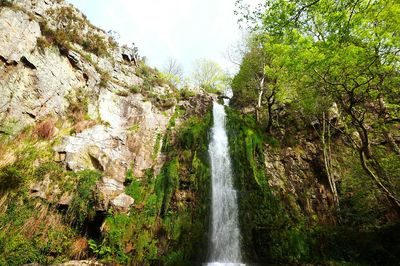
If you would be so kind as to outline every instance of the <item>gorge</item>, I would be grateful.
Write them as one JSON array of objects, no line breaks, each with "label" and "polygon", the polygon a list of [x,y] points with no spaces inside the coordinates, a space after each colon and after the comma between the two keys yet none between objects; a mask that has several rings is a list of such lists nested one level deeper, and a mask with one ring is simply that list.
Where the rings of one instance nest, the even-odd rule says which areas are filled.
[{"label": "gorge", "polygon": [[[228,75],[204,59],[200,69],[213,69],[212,75],[198,75],[196,82],[150,67],[137,48],[119,44],[115,36],[93,25],[83,13],[63,0],[0,0],[0,266],[41,265],[78,266],[82,265],[183,266],[227,266],[250,265],[329,266],[400,265],[400,64],[400,2],[393,0],[316,0],[266,0],[253,10],[244,0],[237,0],[235,13],[250,32],[233,56],[238,68],[236,73]],[[232,89],[229,106],[221,103],[228,98],[221,92],[227,87]],[[144,33],[147,21],[143,21]]]}]

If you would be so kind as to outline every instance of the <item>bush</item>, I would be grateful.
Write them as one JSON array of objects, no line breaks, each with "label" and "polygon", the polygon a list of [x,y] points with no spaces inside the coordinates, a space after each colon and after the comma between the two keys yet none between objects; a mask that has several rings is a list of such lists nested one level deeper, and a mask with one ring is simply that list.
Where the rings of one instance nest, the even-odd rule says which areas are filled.
[{"label": "bush", "polygon": [[38,47],[39,51],[43,53],[47,48],[51,47],[51,43],[46,39],[48,38],[43,37],[39,37],[37,40],[36,46]]},{"label": "bush", "polygon": [[192,97],[195,96],[195,92],[191,90],[190,89],[185,87],[186,88],[183,88],[179,91],[180,95],[180,99],[183,100],[187,100]]},{"label": "bush", "polygon": [[105,72],[101,72],[103,73],[100,73],[101,77],[100,84],[99,82],[99,86],[104,88],[105,86],[106,88],[111,79],[111,75],[110,77],[109,73]]},{"label": "bush", "polygon": [[101,176],[101,172],[89,170],[84,170],[77,174],[79,179],[74,198],[70,204],[67,211],[67,220],[72,224],[79,229],[81,229],[85,221],[91,221],[95,216],[95,211],[94,207],[96,202],[95,187],[96,183]]},{"label": "bush", "polygon": [[80,44],[83,49],[98,56],[103,57],[109,56],[107,41],[102,37],[89,29],[86,33],[85,26],[90,25],[88,21],[79,17],[71,7],[61,7],[56,9],[50,9],[47,14],[52,17],[58,24],[58,29],[54,30],[50,29],[45,21],[40,22],[42,34],[46,37],[47,41],[56,45],[61,48],[71,48],[68,42]]},{"label": "bush", "polygon": [[25,179],[23,175],[22,171],[15,166],[10,165],[0,169],[0,192],[4,193],[11,190],[15,190],[19,188],[23,184]]},{"label": "bush", "polygon": [[13,7],[14,5],[14,3],[12,1],[8,0],[0,0],[0,7]]},{"label": "bush", "polygon": [[43,121],[36,125],[35,130],[36,135],[40,138],[42,139],[49,140],[53,138],[55,133],[55,120],[50,118]]}]

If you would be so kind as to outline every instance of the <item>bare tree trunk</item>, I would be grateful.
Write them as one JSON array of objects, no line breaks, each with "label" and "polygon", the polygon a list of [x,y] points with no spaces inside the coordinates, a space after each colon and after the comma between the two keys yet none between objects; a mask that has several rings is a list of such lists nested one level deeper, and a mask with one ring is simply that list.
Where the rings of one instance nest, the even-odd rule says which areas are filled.
[{"label": "bare tree trunk", "polygon": [[268,119],[266,128],[266,132],[269,133],[271,132],[272,122],[273,121],[272,118],[272,109],[273,103],[272,105],[269,101],[268,103],[268,107],[267,105],[268,111]]},{"label": "bare tree trunk", "polygon": [[257,105],[258,108],[261,108],[262,104],[262,99],[264,92],[264,88],[263,90],[264,85],[265,77],[263,77],[260,82],[259,93],[259,95]]},{"label": "bare tree trunk", "polygon": [[389,201],[396,210],[399,214],[400,212],[400,200],[395,197],[385,186],[380,180],[380,178],[376,175],[373,172],[368,166],[366,162],[366,157],[362,148],[360,148],[359,151],[360,160],[363,168],[368,175],[374,180],[376,184],[382,191],[388,199]]},{"label": "bare tree trunk", "polygon": [[393,135],[389,131],[385,129],[384,132],[385,138],[386,140],[389,144],[393,151],[394,152],[399,156],[400,156],[400,149],[395,140],[393,137]]},{"label": "bare tree trunk", "polygon": [[260,123],[260,113],[262,105],[262,99],[264,94],[264,90],[263,86],[264,86],[265,77],[262,77],[261,81],[260,82],[259,88],[259,92],[255,113],[256,111],[256,119],[257,123]]},{"label": "bare tree trunk", "polygon": [[[384,135],[386,140],[389,144],[393,151],[399,156],[400,156],[400,149],[396,142],[391,133],[388,129],[384,128]],[[381,108],[383,118],[385,121],[385,122],[390,118],[390,114],[388,110],[387,106],[382,96],[379,99],[380,110]]]},{"label": "bare tree trunk", "polygon": [[[333,174],[332,173],[332,165],[330,153],[330,136],[329,123],[328,126],[328,131],[326,128],[327,126],[325,113],[323,113],[323,127],[321,137],[323,147],[323,151],[324,163],[329,183],[330,187],[332,193],[335,206],[339,207],[339,199],[337,191],[336,185]],[[326,130],[328,132],[328,136],[329,140],[327,145],[325,138],[325,134]]]}]

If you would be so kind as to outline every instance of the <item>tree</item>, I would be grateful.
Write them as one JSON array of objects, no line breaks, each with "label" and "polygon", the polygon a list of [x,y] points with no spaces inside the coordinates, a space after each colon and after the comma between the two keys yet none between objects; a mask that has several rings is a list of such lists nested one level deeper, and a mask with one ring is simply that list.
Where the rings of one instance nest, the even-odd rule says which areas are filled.
[{"label": "tree", "polygon": [[[289,94],[289,87],[285,85],[286,75],[286,70],[282,65],[280,55],[274,47],[274,43],[270,41],[268,36],[254,35],[250,44],[250,49],[243,58],[239,72],[234,78],[232,82],[232,87],[234,94],[232,103],[237,106],[244,107],[250,105],[254,107],[257,122],[262,123],[261,120],[265,120],[266,133],[270,133],[273,124],[274,108],[277,103],[284,102]],[[262,113],[265,113],[265,119],[262,119]]]},{"label": "tree", "polygon": [[176,59],[172,58],[168,58],[166,62],[163,67],[162,72],[165,78],[171,82],[174,86],[178,87],[182,82],[184,77],[183,76],[183,70],[181,66]]},{"label": "tree", "polygon": [[210,60],[204,59],[198,59],[194,64],[192,76],[192,80],[195,86],[199,87],[207,91],[212,92],[222,91],[226,86],[227,75],[218,64]]},{"label": "tree", "polygon": [[282,60],[291,80],[296,80],[296,90],[300,103],[303,95],[316,95],[311,104],[315,106],[321,102],[328,103],[337,102],[342,114],[345,125],[344,135],[352,141],[354,147],[359,154],[359,161],[366,174],[371,177],[392,205],[400,211],[400,201],[390,181],[399,177],[390,173],[383,163],[385,159],[379,152],[379,145],[383,144],[394,153],[399,151],[397,142],[392,133],[399,126],[400,100],[400,90],[398,86],[400,78],[400,34],[400,2],[393,0],[379,0],[375,1],[359,0],[355,1],[351,0],[268,0],[253,12],[239,0],[237,4],[244,20],[250,21],[252,29],[260,34],[269,34],[273,39],[276,47],[282,46],[287,48],[284,52],[286,59]]}]

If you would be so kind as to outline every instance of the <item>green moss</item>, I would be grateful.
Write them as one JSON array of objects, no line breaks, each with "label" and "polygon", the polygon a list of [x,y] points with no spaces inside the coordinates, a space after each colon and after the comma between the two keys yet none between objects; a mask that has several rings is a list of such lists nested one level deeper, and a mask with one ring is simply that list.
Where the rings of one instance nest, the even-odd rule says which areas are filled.
[{"label": "green moss", "polygon": [[157,133],[156,142],[153,148],[152,158],[153,160],[157,159],[158,154],[160,151],[162,142],[161,144],[161,134],[159,133]]},{"label": "green moss", "polygon": [[244,116],[232,110],[228,110],[228,120],[227,127],[233,168],[237,186],[242,192],[243,196],[239,198],[239,213],[241,229],[243,239],[242,243],[244,256],[249,260],[253,260],[255,255],[259,261],[294,263],[300,261],[306,261],[309,256],[309,248],[311,244],[308,230],[304,224],[305,217],[298,213],[292,211],[288,205],[283,205],[283,199],[278,196],[271,189],[268,184],[268,175],[265,171],[264,162],[263,148],[266,141],[261,131],[255,126],[255,122],[251,116]]},{"label": "green moss", "polygon": [[79,229],[81,229],[85,220],[93,220],[95,215],[95,211],[94,207],[96,202],[95,185],[101,176],[100,172],[89,170],[85,170],[78,173],[78,184],[75,193],[74,197],[68,208],[67,213],[67,218],[69,222]]},{"label": "green moss", "polygon": [[143,199],[143,194],[140,181],[136,180],[132,180],[130,184],[125,188],[125,193],[130,196],[136,201],[134,202],[141,202]]},{"label": "green moss", "polygon": [[18,167],[10,165],[0,169],[0,191],[2,194],[8,191],[18,189],[25,182],[25,178],[22,172]]}]

